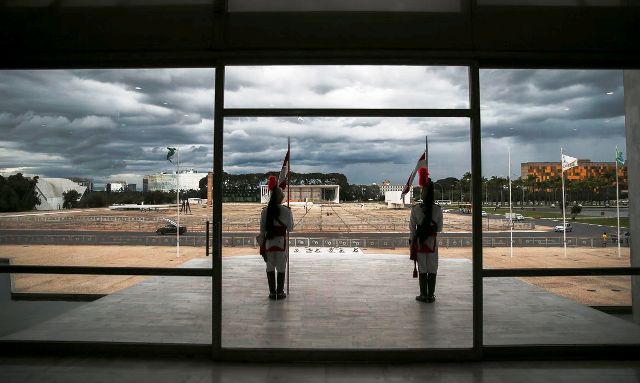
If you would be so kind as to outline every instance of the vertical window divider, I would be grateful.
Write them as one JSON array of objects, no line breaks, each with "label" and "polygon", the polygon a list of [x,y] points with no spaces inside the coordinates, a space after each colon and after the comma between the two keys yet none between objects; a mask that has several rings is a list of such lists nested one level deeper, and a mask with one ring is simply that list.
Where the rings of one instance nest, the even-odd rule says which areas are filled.
[{"label": "vertical window divider", "polygon": [[482,218],[481,214],[482,206],[481,184],[482,176],[481,151],[480,93],[479,70],[479,64],[475,63],[469,66],[469,95],[470,99],[469,106],[471,110],[471,162],[472,212],[472,281],[473,297],[472,301],[473,315],[473,349],[476,357],[481,358],[483,345],[483,279],[482,272],[483,268],[482,237]]},{"label": "vertical window divider", "polygon": [[222,336],[222,223],[222,179],[221,175],[223,170],[223,141],[225,65],[217,65],[215,68],[215,80],[214,123],[213,173],[212,220],[213,225],[212,236],[212,267],[213,271],[212,284],[212,355],[215,360],[221,356]]}]

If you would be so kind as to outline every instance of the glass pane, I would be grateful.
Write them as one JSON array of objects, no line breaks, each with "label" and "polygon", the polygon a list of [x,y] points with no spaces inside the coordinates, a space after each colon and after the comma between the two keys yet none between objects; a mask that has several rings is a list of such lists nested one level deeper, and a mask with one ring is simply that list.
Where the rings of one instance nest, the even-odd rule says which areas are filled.
[{"label": "glass pane", "polygon": [[[0,258],[17,265],[101,266],[181,268],[187,267],[210,268],[206,245],[206,224],[212,213],[207,204],[207,178],[212,166],[212,148],[214,81],[214,69],[161,69],[119,70],[44,70],[0,71],[0,203]],[[146,288],[150,295],[160,281],[176,281],[170,278],[122,276],[52,275],[13,275],[10,296],[36,300],[43,305],[29,303],[35,317],[56,311],[55,300],[88,302],[96,310],[101,310],[99,303],[116,296],[123,299]],[[128,330],[124,324],[111,338],[117,342]],[[194,285],[211,282],[206,278],[195,278]],[[168,147],[178,149],[168,162]],[[177,225],[182,232],[179,250],[177,244]],[[146,314],[149,322],[158,320],[151,311]],[[70,325],[64,330],[72,332],[78,329]],[[211,300],[209,293],[197,299]],[[182,190],[179,204],[177,189]]]},{"label": "glass pane", "polygon": [[15,7],[99,7],[125,7],[129,6],[134,7],[178,5],[213,5],[214,0],[56,0],[5,0],[2,6]]},{"label": "glass pane", "polygon": [[500,6],[523,6],[556,7],[585,7],[589,6],[596,7],[600,6],[615,7],[630,6],[629,1],[619,0],[478,0],[478,5],[483,6],[483,5]]},{"label": "glass pane", "polygon": [[353,0],[348,2],[335,0],[273,0],[269,1],[261,0],[229,0],[229,11],[234,12],[303,12],[326,11],[377,11],[400,12],[462,12],[462,1],[442,0],[433,0],[429,1],[419,0],[398,0],[393,2],[378,0]]},{"label": "glass pane", "polygon": [[[482,70],[481,75],[481,96],[483,163],[483,232],[485,265],[489,268],[578,267],[629,266],[630,243],[628,175],[625,160],[626,145],[622,72],[614,70]],[[565,172],[561,170],[561,148],[566,159],[578,159]],[[616,147],[621,151],[622,161],[616,165]],[[564,219],[563,214],[563,189],[565,198]],[[567,246],[566,254],[564,249],[565,233]]]},{"label": "glass pane", "polygon": [[[189,344],[211,344],[211,277],[158,277],[25,274],[15,275],[0,274],[2,296],[0,302],[0,340],[110,342]],[[42,292],[39,284],[48,284],[47,292]],[[10,281],[14,286],[10,292],[5,290]]]},{"label": "glass pane", "polygon": [[587,277],[540,277],[518,278],[484,278],[484,344],[489,345],[536,345],[559,344],[575,345],[594,344],[636,344],[640,342],[640,326],[634,322],[631,316],[631,278],[627,276],[591,276]]},{"label": "glass pane", "polygon": [[262,66],[258,67],[227,67],[226,81],[225,106],[229,108],[468,108],[468,67],[378,66]]},{"label": "glass pane", "polygon": [[[400,200],[401,189],[425,147],[425,136],[429,137],[430,171],[434,181],[464,174],[470,170],[469,143],[469,123],[467,119],[385,118],[294,118],[230,118],[225,120],[225,179],[223,221],[223,347],[384,348],[469,348],[472,344],[471,265],[471,244],[441,245],[437,287],[438,301],[431,307],[414,299],[419,292],[418,279],[412,279],[413,263],[409,259],[408,247],[410,206]],[[270,174],[279,174],[287,148],[287,136],[291,139],[291,187],[285,191],[295,223],[289,242],[290,293],[283,302],[270,300],[265,263],[258,253],[255,241],[262,212],[271,195],[264,187]],[[470,230],[470,219],[462,223],[453,215],[444,213],[444,232],[437,235],[441,242],[456,237],[459,226],[464,225]],[[420,195],[417,187],[410,197]],[[450,156],[452,151],[465,154]]]}]

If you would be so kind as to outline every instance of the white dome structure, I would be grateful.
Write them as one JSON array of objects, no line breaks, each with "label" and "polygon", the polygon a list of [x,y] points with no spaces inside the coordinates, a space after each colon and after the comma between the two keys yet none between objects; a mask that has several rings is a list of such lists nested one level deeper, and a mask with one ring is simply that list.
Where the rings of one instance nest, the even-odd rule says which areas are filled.
[{"label": "white dome structure", "polygon": [[38,178],[38,181],[36,185],[36,190],[40,199],[41,203],[36,206],[36,210],[58,210],[63,208],[64,199],[62,194],[71,190],[75,190],[82,196],[86,190],[86,186],[82,186],[66,178]]}]

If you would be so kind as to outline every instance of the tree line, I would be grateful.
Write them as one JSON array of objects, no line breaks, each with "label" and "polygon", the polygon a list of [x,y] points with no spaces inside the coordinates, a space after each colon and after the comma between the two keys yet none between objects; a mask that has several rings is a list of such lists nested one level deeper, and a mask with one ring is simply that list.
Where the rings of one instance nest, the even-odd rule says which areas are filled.
[{"label": "tree line", "polygon": [[[604,202],[616,200],[615,172],[611,172],[592,177],[588,177],[580,180],[571,180],[565,179],[565,200],[585,204],[591,204],[595,202]],[[533,203],[544,204],[558,204],[562,199],[562,182],[560,176],[547,180],[538,180],[533,174],[525,178],[512,179],[512,200],[514,204],[529,204]],[[491,203],[500,204],[508,203],[508,178],[494,176],[488,179],[483,178],[483,201]],[[619,189],[624,190],[628,189],[628,184],[620,183]]]},{"label": "tree line", "polygon": [[[63,194],[64,200],[63,208],[89,208],[104,207],[115,204],[159,204],[176,203],[176,191],[120,192],[86,192],[82,197],[75,191],[70,191]],[[290,181],[292,185],[340,185],[340,201],[376,201],[385,200],[379,184],[350,184],[343,173],[302,173],[290,172]],[[38,177],[29,178],[18,173],[7,177],[0,176],[0,212],[32,211],[40,202],[36,186]],[[526,178],[512,179],[512,200],[514,204],[552,204],[562,200],[560,178],[542,181],[531,175]],[[578,180],[569,181],[565,179],[566,200],[589,204],[598,201],[606,201],[615,200],[615,175],[613,172]],[[238,174],[222,173],[223,201],[254,202],[260,201],[260,185],[266,184],[269,176],[278,176],[278,172]],[[471,173],[467,172],[461,178],[447,177],[434,182],[435,199],[471,202]],[[483,202],[494,204],[506,204],[508,200],[508,178],[493,176],[489,178],[482,178],[482,190]],[[181,191],[181,198],[207,198],[207,175],[199,181],[198,190]],[[419,193],[415,187],[413,191],[414,198],[418,198]],[[627,184],[620,184],[620,190],[627,189]],[[328,199],[334,199],[332,195],[324,195]]]}]

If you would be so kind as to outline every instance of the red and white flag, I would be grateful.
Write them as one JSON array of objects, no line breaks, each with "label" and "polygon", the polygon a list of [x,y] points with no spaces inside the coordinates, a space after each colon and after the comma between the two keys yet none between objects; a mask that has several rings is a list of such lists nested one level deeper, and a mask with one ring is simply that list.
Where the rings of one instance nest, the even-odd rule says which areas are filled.
[{"label": "red and white flag", "polygon": [[287,152],[284,159],[280,173],[279,172],[278,183],[279,187],[283,190],[286,188],[287,182],[287,178],[289,170],[289,168],[290,148],[288,148]]},{"label": "red and white flag", "polygon": [[417,172],[419,168],[424,167],[426,167],[426,152],[423,152],[421,157],[418,160],[416,165],[414,169],[410,175],[401,195],[401,199],[403,199],[406,194],[410,192],[413,181]]}]

